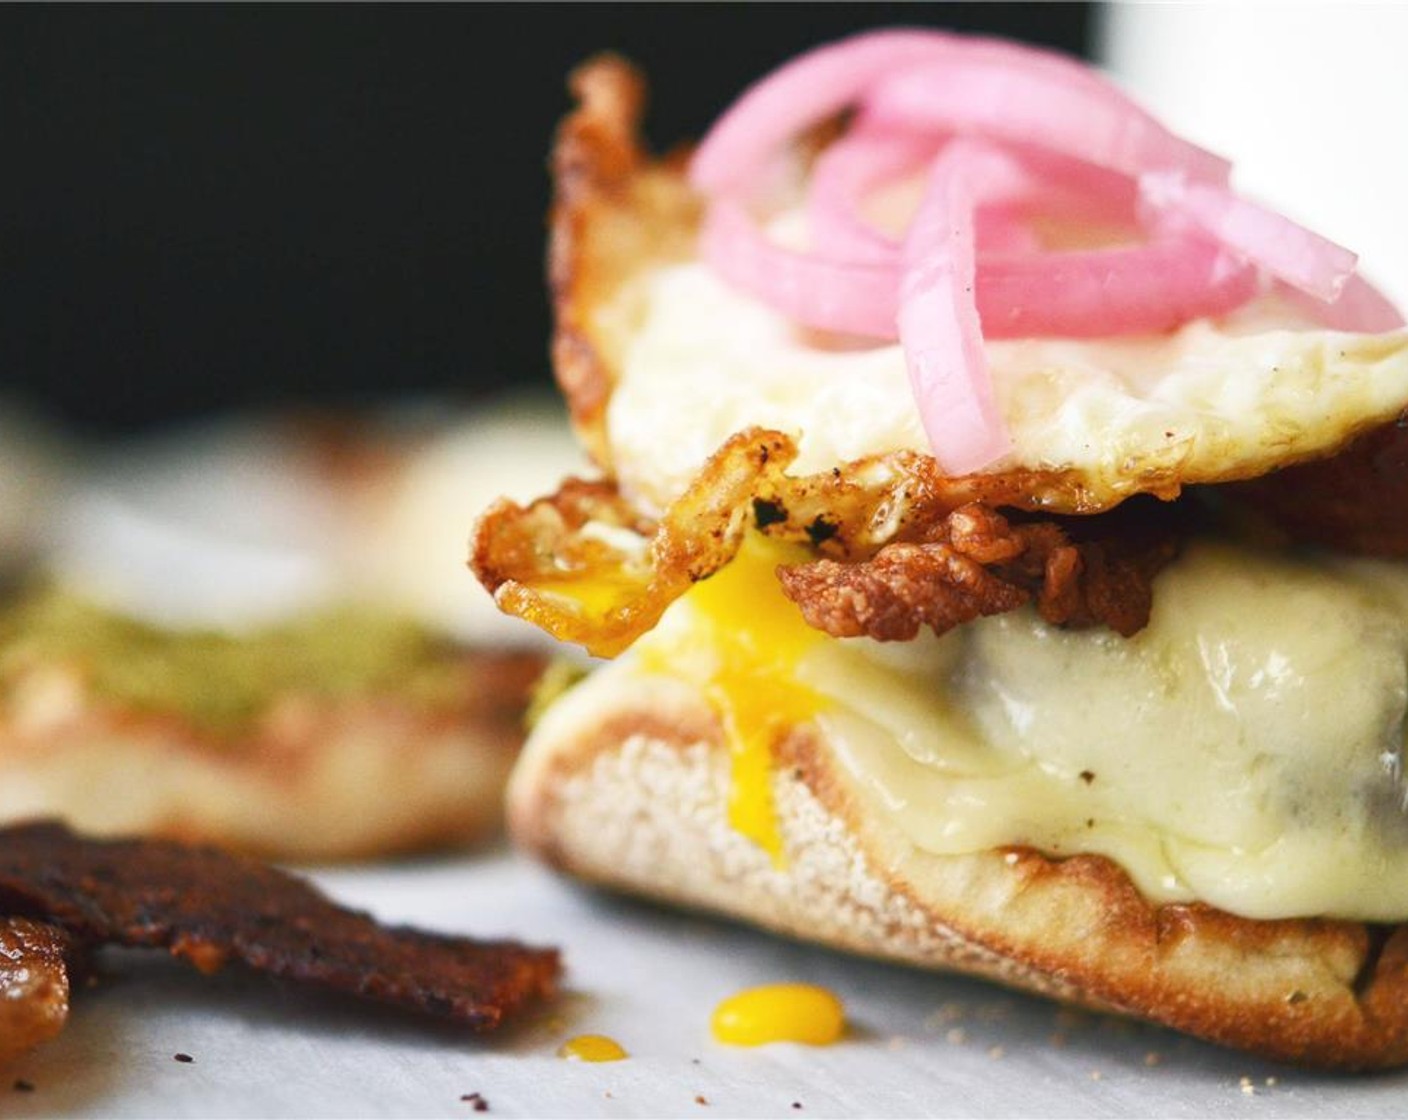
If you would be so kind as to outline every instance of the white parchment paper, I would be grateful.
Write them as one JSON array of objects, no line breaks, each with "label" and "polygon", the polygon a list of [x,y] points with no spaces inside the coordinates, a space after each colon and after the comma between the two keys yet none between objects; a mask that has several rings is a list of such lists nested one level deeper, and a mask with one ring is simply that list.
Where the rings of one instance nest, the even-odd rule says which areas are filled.
[{"label": "white parchment paper", "polygon": [[[477,857],[315,874],[331,894],[389,920],[484,936],[509,935],[563,947],[568,990],[558,1002],[503,1036],[484,1039],[233,971],[208,980],[158,956],[129,952],[108,954],[101,984],[78,995],[69,1031],[13,1069],[0,1084],[0,1114],[17,1116],[330,1117],[480,1116],[462,1096],[478,1092],[489,1102],[489,1116],[622,1117],[1052,1116],[1077,1117],[1403,1116],[1408,1113],[1408,1075],[1336,1078],[1298,1072],[1121,1020],[1078,1014],[981,983],[892,967],[788,942],[745,928],[587,892],[502,849]],[[714,1043],[707,1032],[710,1012],[720,999],[744,986],[784,980],[822,982],[843,996],[853,1028],[845,1042],[824,1048],[783,1045],[741,1050]],[[594,1065],[563,1061],[554,1052],[567,1036],[589,1032],[610,1034],[631,1052],[628,1061]],[[33,1084],[30,1093],[11,1090],[13,1077]]]}]

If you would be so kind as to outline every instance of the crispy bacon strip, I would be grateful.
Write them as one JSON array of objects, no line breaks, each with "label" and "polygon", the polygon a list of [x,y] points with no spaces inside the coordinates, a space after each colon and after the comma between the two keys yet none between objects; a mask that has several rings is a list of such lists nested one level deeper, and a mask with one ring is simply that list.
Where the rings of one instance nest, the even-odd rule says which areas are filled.
[{"label": "crispy bacon strip", "polygon": [[[653,626],[672,601],[733,558],[749,526],[778,539],[811,545],[826,561],[794,568],[787,579],[810,624],[832,633],[912,638],[921,624],[944,630],[981,615],[1014,609],[1034,597],[1048,620],[1073,625],[1106,624],[1130,634],[1147,622],[1152,577],[1173,554],[1173,532],[1164,517],[1153,554],[1139,533],[1122,543],[1132,519],[1118,512],[1089,518],[1010,525],[992,507],[1023,502],[1022,482],[1012,475],[950,479],[929,456],[904,452],[857,461],[821,474],[794,477],[785,472],[798,453],[795,442],[783,433],[751,428],[727,441],[656,525],[640,520],[611,483],[570,480],[557,494],[522,508],[504,500],[491,508],[478,525],[470,564],[502,608],[600,656],[614,656]],[[1095,531],[1100,538],[1070,540]]]},{"label": "crispy bacon strip", "polygon": [[1060,525],[1051,521],[1015,524],[988,507],[975,503],[964,506],[930,528],[927,541],[886,545],[870,560],[848,563],[825,559],[778,569],[783,592],[798,605],[809,625],[838,637],[864,636],[883,641],[913,639],[923,625],[940,634],[977,618],[1011,611],[1034,599],[1043,618],[1054,624],[1082,627],[1106,625],[1127,637],[1147,625],[1152,600],[1151,579],[1176,554],[1176,537],[1171,530],[1154,536],[1113,532],[1105,539],[1074,543]]},{"label": "crispy bacon strip", "polygon": [[1397,421],[1368,433],[1331,458],[1293,466],[1248,482],[1216,488],[1215,496],[1279,529],[1294,541],[1361,555],[1408,558],[1408,412]]},{"label": "crispy bacon strip", "polygon": [[579,643],[598,656],[613,656],[655,625],[664,610],[694,582],[718,570],[736,554],[746,528],[749,500],[764,473],[784,467],[795,455],[795,446],[781,434],[752,428],[732,438],[711,459],[688,490],[653,527],[638,520],[612,484],[569,480],[557,494],[524,507],[502,499],[479,519],[469,565],[503,610],[526,619],[559,639]]},{"label": "crispy bacon strip", "polygon": [[210,848],[159,841],[104,841],[81,838],[59,824],[39,823],[0,830],[0,913],[23,915],[60,928],[81,943],[163,948],[208,974],[231,960],[284,979],[350,994],[449,1019],[476,1030],[491,1030],[525,1005],[552,993],[559,973],[558,952],[504,941],[488,942],[380,925],[366,914],[335,905],[306,882],[268,866]]},{"label": "crispy bacon strip", "polygon": [[0,918],[0,1067],[59,1034],[67,1021],[70,992],[69,963],[74,943],[65,932],[51,925],[25,918]]}]

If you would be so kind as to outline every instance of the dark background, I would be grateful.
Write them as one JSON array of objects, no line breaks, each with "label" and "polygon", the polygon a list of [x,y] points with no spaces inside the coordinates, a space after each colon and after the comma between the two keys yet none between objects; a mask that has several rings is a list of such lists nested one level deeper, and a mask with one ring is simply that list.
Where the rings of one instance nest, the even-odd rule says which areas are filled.
[{"label": "dark background", "polygon": [[993,31],[1086,53],[1091,5],[936,4],[651,6],[574,4],[563,6],[4,7],[0,16],[0,388],[30,397],[60,419],[95,433],[117,433],[228,406],[357,402],[424,391],[468,396],[510,384],[547,383],[547,313],[542,284],[543,216],[549,194],[543,164],[554,122],[568,106],[563,80],[573,63],[602,48],[622,50],[653,77],[650,135],[661,145],[697,135],[747,82],[804,47],[865,27],[902,23]]}]

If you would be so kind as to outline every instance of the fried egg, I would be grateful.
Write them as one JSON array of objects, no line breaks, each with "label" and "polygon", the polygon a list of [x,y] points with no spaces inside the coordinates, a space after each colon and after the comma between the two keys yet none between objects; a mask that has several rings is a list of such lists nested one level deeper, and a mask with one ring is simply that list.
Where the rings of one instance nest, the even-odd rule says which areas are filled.
[{"label": "fried egg", "polygon": [[[1171,333],[1088,340],[1043,338],[987,342],[991,376],[1015,449],[989,471],[1024,469],[1064,474],[1080,492],[1083,513],[1141,492],[1175,493],[1181,485],[1256,477],[1278,467],[1329,453],[1355,436],[1396,416],[1408,399],[1408,330],[1366,336],[1317,329],[1290,306],[1269,293],[1224,319],[1194,321]],[[682,492],[708,457],[734,432],[756,424],[796,434],[801,453],[792,470],[808,474],[862,457],[902,450],[929,451],[899,345],[827,344],[801,332],[786,318],[729,286],[701,262],[647,267],[594,316],[603,323],[630,321],[605,424],[613,463],[625,491],[648,508],[661,509]]]}]

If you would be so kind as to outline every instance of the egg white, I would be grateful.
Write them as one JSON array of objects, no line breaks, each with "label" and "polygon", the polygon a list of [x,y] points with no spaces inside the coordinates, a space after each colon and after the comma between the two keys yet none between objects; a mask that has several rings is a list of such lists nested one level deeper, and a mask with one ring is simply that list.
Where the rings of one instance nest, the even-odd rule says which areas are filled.
[{"label": "egg white", "polygon": [[[1015,450],[988,471],[1027,468],[1068,472],[1099,502],[1111,504],[1142,490],[1255,476],[1281,465],[1331,451],[1359,432],[1393,418],[1408,400],[1408,330],[1365,336],[1317,329],[1272,295],[1264,295],[1225,319],[1193,321],[1175,332],[1096,340],[1033,339],[990,342],[987,349],[995,389]],[[827,469],[852,459],[899,450],[930,451],[908,384],[903,352],[898,345],[858,346],[810,338],[773,310],[730,288],[702,263],[662,266],[642,274],[601,314],[632,317],[606,419],[612,461],[626,492],[647,508],[658,510],[683,491],[708,456],[732,434],[753,424],[778,428],[799,438],[798,474]]]}]

